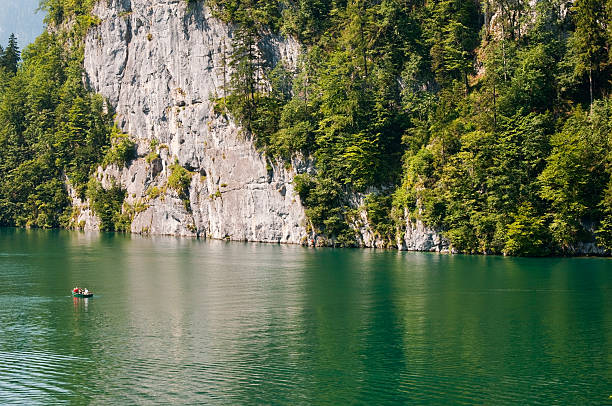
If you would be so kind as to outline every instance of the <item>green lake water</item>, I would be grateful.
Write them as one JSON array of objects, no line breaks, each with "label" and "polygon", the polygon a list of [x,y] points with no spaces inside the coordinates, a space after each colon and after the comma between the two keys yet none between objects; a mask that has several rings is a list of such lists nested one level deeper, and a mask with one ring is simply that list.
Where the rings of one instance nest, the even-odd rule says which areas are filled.
[{"label": "green lake water", "polygon": [[[536,259],[445,255],[374,250],[318,249],[290,246],[74,232],[0,229],[0,404],[177,404],[380,405],[384,404],[593,405],[612,404],[612,260],[603,258],[558,258]],[[77,284],[95,291],[94,299],[73,299],[69,290]]]}]

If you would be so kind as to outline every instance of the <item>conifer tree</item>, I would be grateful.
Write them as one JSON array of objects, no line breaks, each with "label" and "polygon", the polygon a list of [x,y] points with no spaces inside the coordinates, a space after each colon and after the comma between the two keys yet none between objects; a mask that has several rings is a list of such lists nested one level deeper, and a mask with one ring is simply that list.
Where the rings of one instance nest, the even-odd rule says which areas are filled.
[{"label": "conifer tree", "polygon": [[592,108],[594,100],[594,92],[597,86],[599,86],[598,79],[602,66],[606,61],[608,56],[606,51],[609,46],[606,42],[606,31],[609,18],[607,15],[606,8],[603,0],[577,0],[572,8],[576,27],[570,45],[574,58],[574,70],[576,75],[581,76],[587,74],[589,85],[589,100]]},{"label": "conifer tree", "polygon": [[10,72],[15,74],[17,70],[17,66],[20,59],[20,51],[18,47],[17,40],[14,34],[12,33],[9,38],[9,41],[6,49],[2,52],[2,56],[0,62],[1,65]]},{"label": "conifer tree", "polygon": [[230,58],[230,66],[233,70],[231,76],[230,85],[232,96],[229,101],[231,105],[231,109],[239,112],[239,115],[242,119],[244,127],[250,132],[252,131],[253,118],[253,114],[257,106],[256,100],[261,66],[259,59],[259,51],[257,45],[257,31],[254,20],[250,16],[246,16],[240,20],[243,21],[233,33],[232,44],[233,49]]}]

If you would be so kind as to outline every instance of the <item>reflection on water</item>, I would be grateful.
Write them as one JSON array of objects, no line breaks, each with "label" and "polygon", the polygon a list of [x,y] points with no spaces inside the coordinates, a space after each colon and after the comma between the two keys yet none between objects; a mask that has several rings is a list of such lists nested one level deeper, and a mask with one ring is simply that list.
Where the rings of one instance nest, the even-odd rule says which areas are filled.
[{"label": "reflection on water", "polygon": [[[170,238],[5,229],[0,231],[0,403],[103,403],[324,404],[605,404],[612,392],[611,319],[612,261],[605,259],[521,259],[404,253],[390,251],[313,249],[291,246],[233,243]],[[96,292],[93,299],[71,298],[70,288],[78,284]]]}]

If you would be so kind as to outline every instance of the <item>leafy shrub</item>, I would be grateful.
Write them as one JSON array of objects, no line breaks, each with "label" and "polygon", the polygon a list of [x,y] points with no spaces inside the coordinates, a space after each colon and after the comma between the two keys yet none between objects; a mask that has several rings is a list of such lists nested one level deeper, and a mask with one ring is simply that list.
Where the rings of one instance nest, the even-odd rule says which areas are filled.
[{"label": "leafy shrub", "polygon": [[112,145],[110,149],[107,152],[103,160],[103,164],[106,166],[113,164],[120,166],[124,166],[135,157],[135,145],[128,135],[119,133],[117,129],[114,129],[111,141]]},{"label": "leafy shrub", "polygon": [[188,171],[176,162],[170,166],[171,173],[168,179],[168,186],[176,191],[181,199],[185,200],[189,200],[189,188],[191,181],[192,177],[192,173]]},{"label": "leafy shrub", "polygon": [[158,153],[153,151],[146,155],[145,161],[149,164],[160,157]]},{"label": "leafy shrub", "polygon": [[507,238],[504,250],[504,254],[522,256],[541,256],[545,255],[549,252],[548,247],[549,236],[545,220],[538,216],[533,207],[529,204],[524,204],[519,207],[518,213],[514,216],[514,220],[507,228]]},{"label": "leafy shrub", "polygon": [[376,236],[384,240],[388,244],[393,243],[395,235],[395,223],[391,215],[392,203],[392,196],[383,194],[373,194],[368,195],[365,200],[364,205],[370,225]]},{"label": "leafy shrub", "polygon": [[100,229],[103,231],[110,231],[129,230],[128,221],[122,212],[123,203],[126,195],[126,191],[114,181],[110,188],[106,189],[93,177],[88,184],[87,196],[90,200],[91,206],[95,214],[99,217],[101,222]]},{"label": "leafy shrub", "polygon": [[153,187],[149,187],[146,193],[147,193],[147,197],[151,200],[155,199],[161,195],[163,191],[162,189],[156,186],[151,186]]},{"label": "leafy shrub", "polygon": [[115,231],[130,232],[132,222],[136,214],[140,213],[146,210],[150,206],[139,200],[132,205],[126,202],[123,203],[122,209],[121,213],[116,216],[114,221]]},{"label": "leafy shrub", "polygon": [[[315,229],[313,231],[326,234],[331,237],[338,237],[342,235],[344,238],[337,242],[342,246],[351,245],[354,240],[354,235],[350,231],[346,219],[348,208],[341,199],[341,188],[339,184],[329,179],[324,179],[316,178],[306,173],[295,175],[293,182],[295,190],[300,197],[302,203],[306,208],[305,212]],[[349,245],[348,241],[352,241]]]}]

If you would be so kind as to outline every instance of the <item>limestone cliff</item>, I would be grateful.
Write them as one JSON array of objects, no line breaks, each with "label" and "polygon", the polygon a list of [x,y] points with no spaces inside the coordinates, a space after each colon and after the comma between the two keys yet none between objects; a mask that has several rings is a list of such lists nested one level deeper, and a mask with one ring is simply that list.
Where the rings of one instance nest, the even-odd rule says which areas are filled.
[{"label": "limestone cliff", "polygon": [[[297,157],[290,162],[273,162],[255,148],[251,140],[227,117],[214,111],[212,99],[222,93],[224,80],[228,76],[223,59],[230,51],[233,28],[212,17],[210,11],[200,3],[189,8],[184,0],[110,0],[100,2],[93,11],[102,23],[90,30],[85,40],[85,84],[108,99],[116,114],[116,124],[137,143],[138,157],[123,168],[112,165],[98,170],[96,176],[107,186],[114,178],[127,190],[127,203],[136,208],[131,228],[132,232],[207,237],[221,239],[314,244],[318,238],[307,232],[304,209],[291,183],[295,174],[314,170],[311,160]],[[295,66],[301,48],[296,41],[271,34],[263,37],[259,45],[264,59],[272,66],[282,60],[287,67]],[[444,251],[449,246],[438,233],[409,221],[403,238],[398,241],[398,249]],[[192,173],[188,202],[167,185],[171,166],[176,161]],[[73,203],[82,209],[76,220],[86,228],[96,228],[98,223],[86,205],[73,196]],[[362,246],[380,246],[380,241],[370,232],[365,216],[358,228]]]}]

